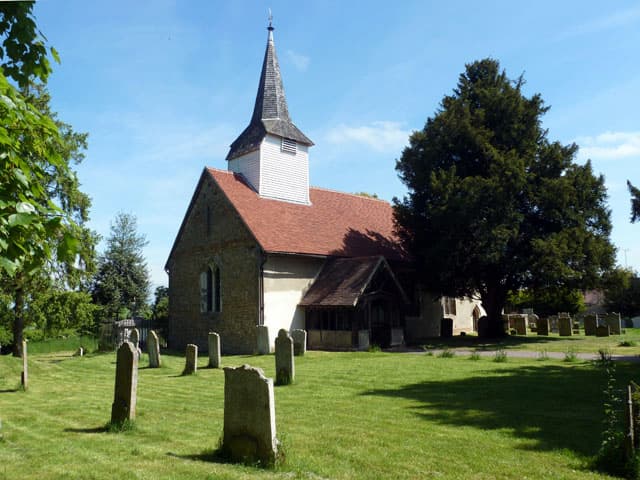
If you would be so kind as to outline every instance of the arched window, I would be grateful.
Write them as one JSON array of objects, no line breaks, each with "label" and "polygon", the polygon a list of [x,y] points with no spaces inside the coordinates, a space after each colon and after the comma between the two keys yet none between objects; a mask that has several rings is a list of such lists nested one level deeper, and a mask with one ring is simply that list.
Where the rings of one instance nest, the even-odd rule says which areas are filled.
[{"label": "arched window", "polygon": [[207,267],[205,271],[200,274],[201,311],[202,312],[221,312],[221,277],[220,268],[216,265],[212,265]]}]

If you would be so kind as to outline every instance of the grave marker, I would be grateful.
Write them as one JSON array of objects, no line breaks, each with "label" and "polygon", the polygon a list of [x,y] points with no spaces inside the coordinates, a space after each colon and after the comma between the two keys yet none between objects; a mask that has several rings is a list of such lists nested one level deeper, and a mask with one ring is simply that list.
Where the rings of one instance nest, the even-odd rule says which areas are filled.
[{"label": "grave marker", "polygon": [[159,340],[157,335],[155,331],[151,330],[148,335],[147,340],[147,346],[149,358],[149,368],[159,368],[161,365],[161,361]]},{"label": "grave marker", "polygon": [[558,328],[560,336],[572,336],[572,321],[570,317],[566,316],[562,316],[558,318]]},{"label": "grave marker", "polygon": [[186,348],[186,354],[185,356],[186,360],[185,367],[183,371],[183,375],[188,375],[195,374],[197,371],[198,347],[194,344],[188,344]]},{"label": "grave marker", "polygon": [[137,328],[133,328],[130,333],[129,337],[129,341],[134,345],[135,350],[137,353],[140,358],[141,352],[141,350],[139,346],[139,340],[140,336],[139,332]]},{"label": "grave marker", "polygon": [[608,325],[600,325],[596,327],[596,336],[599,337],[608,337],[610,334]]},{"label": "grave marker", "polygon": [[22,388],[26,391],[28,388],[28,361],[27,344],[26,340],[22,340],[22,359],[23,367],[21,375],[21,382]]},{"label": "grave marker", "polygon": [[612,335],[620,335],[622,330],[621,325],[621,319],[619,313],[607,313],[604,320],[609,327],[610,333]]},{"label": "grave marker", "polygon": [[250,463],[258,462],[264,465],[271,465],[275,462],[278,451],[277,447],[273,380],[265,377],[262,370],[244,364],[241,368],[225,367],[224,408],[224,422],[222,452],[232,461]]},{"label": "grave marker", "polygon": [[549,319],[546,317],[542,318],[537,318],[536,323],[537,335],[542,336],[548,336],[549,334]]},{"label": "grave marker", "polygon": [[269,340],[268,327],[263,325],[256,325],[257,347],[257,353],[260,355],[265,355],[271,353],[270,343]]},{"label": "grave marker", "polygon": [[513,327],[516,331],[517,336],[518,335],[522,335],[527,336],[526,317],[523,315],[514,315],[513,317],[512,315],[513,323]]},{"label": "grave marker", "polygon": [[596,334],[597,320],[597,316],[595,315],[586,315],[583,320],[584,326],[585,335],[588,336],[595,336]]},{"label": "grave marker", "polygon": [[131,342],[126,341],[120,347],[117,352],[117,359],[115,383],[114,396],[114,400],[112,405],[111,424],[121,424],[127,420],[134,420],[136,411],[137,388],[138,372],[138,355],[136,350]]},{"label": "grave marker", "polygon": [[307,333],[304,329],[293,329],[291,332],[291,336],[293,340],[294,344],[294,356],[302,356],[306,353]]},{"label": "grave marker", "polygon": [[287,385],[293,382],[295,377],[294,354],[293,340],[285,329],[281,329],[275,341],[275,352],[276,374],[276,385]]},{"label": "grave marker", "polygon": [[220,368],[221,361],[220,354],[220,337],[218,333],[214,332],[209,332],[208,337],[208,342],[209,368]]}]

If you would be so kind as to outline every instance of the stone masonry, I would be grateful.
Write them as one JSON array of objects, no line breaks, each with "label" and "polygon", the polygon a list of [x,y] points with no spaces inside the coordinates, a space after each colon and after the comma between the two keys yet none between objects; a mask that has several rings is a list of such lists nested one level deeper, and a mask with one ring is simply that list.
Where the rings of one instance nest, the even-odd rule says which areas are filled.
[{"label": "stone masonry", "polygon": [[208,366],[211,368],[220,368],[221,361],[220,352],[220,336],[215,332],[209,332],[208,337],[208,348],[209,362]]},{"label": "stone masonry", "polygon": [[[220,189],[207,172],[203,172],[187,214],[167,264],[169,271],[169,326],[168,340],[170,348],[183,349],[189,343],[197,344],[201,349],[207,349],[209,331],[217,331],[223,339],[223,353],[253,353],[256,345],[255,328],[259,318],[259,284],[261,255],[258,245]],[[213,261],[221,270],[221,312],[201,312],[201,301],[199,281],[200,275]]]},{"label": "stone masonry", "polygon": [[111,423],[115,424],[119,424],[127,420],[135,420],[137,393],[138,367],[138,356],[137,351],[131,342],[125,341],[120,347],[117,352],[116,374],[115,379],[114,400],[112,406]]},{"label": "stone masonry", "polygon": [[293,329],[291,332],[291,336],[293,340],[294,344],[294,356],[302,356],[306,353],[307,335],[306,330],[300,329]]},{"label": "stone masonry", "polygon": [[275,341],[275,353],[276,375],[276,385],[286,385],[290,384],[294,381],[295,377],[294,352],[294,344],[293,340],[285,329],[281,329]]}]

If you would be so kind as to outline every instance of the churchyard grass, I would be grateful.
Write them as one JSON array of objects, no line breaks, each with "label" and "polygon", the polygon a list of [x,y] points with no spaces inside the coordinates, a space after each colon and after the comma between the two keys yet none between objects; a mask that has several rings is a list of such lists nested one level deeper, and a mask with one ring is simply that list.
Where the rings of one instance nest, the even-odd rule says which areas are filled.
[{"label": "churchyard grass", "polygon": [[540,336],[530,332],[525,336],[513,335],[497,341],[487,341],[474,335],[456,336],[449,338],[442,338],[434,339],[422,347],[426,349],[474,350],[473,349],[490,351],[503,350],[525,350],[537,352],[543,351],[550,352],[567,352],[596,354],[601,349],[608,349],[613,354],[635,356],[640,355],[640,329],[632,328],[626,328],[624,333],[620,335],[612,335],[608,337],[585,336],[583,331],[568,337],[561,337],[556,333],[551,333],[547,336]]},{"label": "churchyard grass", "polygon": [[[206,368],[208,357],[200,355],[197,375],[181,376],[185,357],[163,354],[163,368],[150,370],[146,353],[140,359],[137,412],[134,428],[118,433],[107,432],[114,386],[115,354],[90,354],[82,358],[61,354],[30,354],[30,387],[27,392],[17,391],[21,366],[20,359],[0,356],[0,479],[161,479],[328,478],[345,479],[406,478],[485,479],[558,478],[567,479],[610,478],[587,470],[588,459],[598,450],[603,412],[604,375],[592,362],[509,358],[507,363],[497,363],[487,356],[471,362],[464,356],[445,358],[415,354],[353,352],[335,353],[309,351],[304,357],[296,357],[296,380],[292,385],[275,388],[277,435],[284,439],[286,462],[275,471],[216,462],[212,456],[223,430],[223,370]],[[222,366],[253,365],[261,368],[272,379],[275,373],[274,355],[222,357]],[[634,376],[637,365],[620,363],[617,368],[621,386]]]}]

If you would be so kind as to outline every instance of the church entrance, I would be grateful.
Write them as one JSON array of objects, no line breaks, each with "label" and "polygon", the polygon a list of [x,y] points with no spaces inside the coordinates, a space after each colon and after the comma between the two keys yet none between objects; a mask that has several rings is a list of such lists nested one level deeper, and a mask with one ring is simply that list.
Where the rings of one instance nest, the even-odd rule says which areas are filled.
[{"label": "church entrance", "polygon": [[377,300],[370,303],[370,330],[371,334],[370,341],[371,345],[376,345],[382,348],[387,348],[391,343],[391,326],[390,317],[386,303],[382,300]]}]

